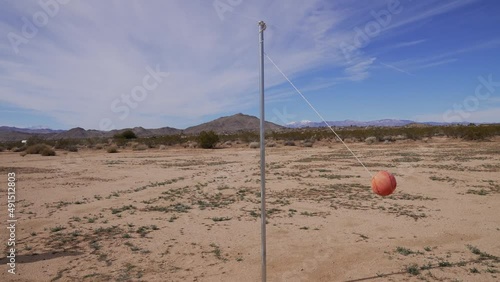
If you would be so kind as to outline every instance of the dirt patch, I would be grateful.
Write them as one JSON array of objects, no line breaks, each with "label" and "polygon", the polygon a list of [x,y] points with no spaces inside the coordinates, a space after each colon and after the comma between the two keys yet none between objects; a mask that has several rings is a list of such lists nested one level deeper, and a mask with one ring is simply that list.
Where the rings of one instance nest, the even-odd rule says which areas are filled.
[{"label": "dirt patch", "polygon": [[[213,150],[175,148],[156,152],[122,151],[117,154],[80,150],[77,161],[65,166],[69,156],[59,155],[50,158],[6,152],[0,153],[3,162],[13,164],[17,176],[18,222],[17,239],[18,273],[13,280],[4,262],[0,266],[0,281],[159,281],[167,279],[174,281],[258,281],[260,277],[260,187],[259,152],[248,148],[232,148]],[[359,155],[372,173],[384,169],[396,174],[398,188],[392,196],[381,197],[371,193],[369,174],[338,144],[311,148],[279,146],[267,149],[268,280],[276,281],[498,281],[500,274],[500,204],[499,141],[475,143],[438,140],[425,143],[414,142],[370,145],[352,143],[351,148]],[[0,217],[6,219],[6,201],[1,201]],[[4,175],[12,169],[4,164],[0,169]],[[8,235],[2,231],[0,239],[5,243]]]}]

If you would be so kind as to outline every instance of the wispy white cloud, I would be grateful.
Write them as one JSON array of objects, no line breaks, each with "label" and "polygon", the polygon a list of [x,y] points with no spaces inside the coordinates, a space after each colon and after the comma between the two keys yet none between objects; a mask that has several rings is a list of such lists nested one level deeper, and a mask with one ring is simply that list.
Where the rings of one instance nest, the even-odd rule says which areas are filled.
[{"label": "wispy white cloud", "polygon": [[415,40],[413,41],[403,42],[399,43],[392,46],[390,47],[393,49],[399,48],[408,47],[416,45],[423,43],[427,41],[427,39],[423,39],[419,40]]},{"label": "wispy white cloud", "polygon": [[[364,52],[367,47],[374,42],[389,38],[391,35],[401,33],[402,31],[419,23],[427,22],[435,17],[448,13],[460,8],[478,1],[474,0],[454,1],[445,3],[437,0],[430,0],[432,1],[409,3],[400,1],[396,13],[389,12],[387,1],[378,1],[362,2],[367,5],[359,8],[364,12],[358,15],[358,19],[350,32],[345,32],[345,36],[339,45],[345,58],[345,62],[346,72],[352,71],[360,61],[364,61],[377,55]],[[428,39],[419,39],[390,45],[384,49],[389,50],[400,48],[413,46],[424,43]],[[409,68],[405,66],[400,66],[396,63],[386,64],[386,66],[398,71]],[[353,80],[365,79],[369,76],[364,71],[362,75],[355,75]],[[426,63],[430,67],[432,63]],[[378,26],[378,30],[373,28]],[[380,15],[376,17],[373,15]],[[371,27],[372,32],[369,31]]]},{"label": "wispy white cloud", "polygon": [[[13,54],[7,41],[1,43],[0,91],[16,95],[2,95],[1,100],[22,108],[42,111],[67,125],[97,128],[102,118],[112,118],[117,127],[144,124],[151,126],[165,125],[165,120],[154,120],[154,114],[185,118],[188,125],[190,120],[231,109],[235,111],[244,110],[256,89],[258,79],[257,48],[257,22],[246,17],[229,13],[224,21],[220,21],[210,2],[168,1],[131,2],[111,1],[72,1],[68,4],[60,7],[59,13],[26,44],[19,46],[20,55]],[[302,2],[290,5],[261,1],[257,3],[243,3],[234,10],[269,21],[269,28],[266,32],[266,49],[271,53],[279,54],[280,65],[291,77],[312,68],[325,64],[326,57],[331,65],[340,60],[325,42],[330,38],[326,35],[337,22],[339,17],[331,16],[337,13],[321,1]],[[148,65],[153,68],[157,65],[170,75],[137,106],[126,120],[122,120],[110,109],[112,101],[120,98],[122,94],[129,94],[134,87],[141,84]],[[10,8],[15,18],[29,17],[41,8],[34,2],[14,2]],[[13,31],[20,33],[21,21],[3,23],[0,27],[0,34],[6,34]],[[268,88],[283,82],[278,74],[270,72],[266,81]]]},{"label": "wispy white cloud", "polygon": [[[269,24],[265,36],[266,51],[292,80],[319,68],[335,69],[346,77],[306,81],[302,88],[310,91],[328,88],[335,84],[368,79],[376,57],[362,52],[363,46],[351,52],[351,61],[347,63],[340,47],[342,42],[350,42],[355,35],[354,27],[362,26],[373,19],[370,12],[379,10],[387,6],[387,1],[294,1],[243,1],[221,21],[210,1],[70,1],[65,5],[60,5],[58,13],[27,43],[19,46],[20,54],[14,53],[8,40],[0,41],[0,102],[11,104],[21,109],[43,112],[65,125],[98,128],[101,119],[110,118],[119,127],[141,125],[152,127],[171,125],[168,121],[175,121],[175,126],[182,127],[190,125],[204,116],[227,112],[239,112],[255,105],[258,81],[257,19],[264,19]],[[123,120],[111,108],[112,102],[131,92],[134,87],[141,85],[148,68],[158,66],[164,72],[171,73],[131,111],[129,117]],[[10,32],[21,33],[22,17],[30,18],[41,9],[37,1],[7,1],[0,14],[0,34],[4,36]],[[405,12],[416,15],[409,19],[393,17],[392,29],[431,18],[472,2],[468,0],[436,6],[420,4],[415,9],[409,5],[404,7]],[[283,78],[266,62],[266,86],[270,88],[284,84]],[[428,65],[450,59],[451,55],[426,61],[391,63],[393,69],[406,70],[405,64]],[[286,98],[290,91],[274,96],[275,101]],[[422,39],[399,44],[415,45],[423,43]]]},{"label": "wispy white cloud", "polygon": [[456,0],[454,1],[449,1],[445,2],[441,1],[428,1],[424,2],[422,1],[418,2],[416,6],[412,6],[407,8],[412,10],[412,16],[406,17],[390,25],[388,29],[398,28],[415,23],[431,19],[434,17],[444,14],[479,1],[480,0]]},{"label": "wispy white cloud", "polygon": [[370,58],[365,60],[348,67],[345,71],[348,75],[347,79],[349,79],[355,81],[363,80],[369,76],[369,69],[372,65],[376,58]]},{"label": "wispy white cloud", "polygon": [[[285,87],[277,87],[266,91],[265,95],[266,97],[266,102],[273,103],[294,101],[292,100],[296,99],[301,99],[301,98],[294,88],[290,85],[286,85]],[[336,80],[314,79],[304,87],[299,87],[302,94],[306,96],[310,96],[314,95],[317,90],[329,89],[340,83]]]},{"label": "wispy white cloud", "polygon": [[418,70],[433,67],[448,64],[452,63],[457,61],[459,59],[448,59],[444,60],[436,61],[434,62],[418,66],[413,68],[414,70]]},{"label": "wispy white cloud", "polygon": [[480,42],[476,44],[472,44],[469,46],[444,53],[438,55],[430,58],[428,59],[433,60],[459,55],[465,53],[477,51],[494,48],[500,47],[500,40],[498,39],[494,39],[488,41]]},{"label": "wispy white cloud", "polygon": [[415,75],[409,72],[392,65],[380,62],[378,62],[382,65],[386,67],[390,68],[399,72],[407,74],[411,76],[413,76]]},{"label": "wispy white cloud", "polygon": [[470,52],[474,52],[487,49],[496,48],[500,47],[500,40],[489,40],[491,41],[482,42],[469,46],[453,50],[439,54],[431,56],[418,58],[411,58],[395,62],[391,62],[390,65],[402,69],[413,70],[419,70],[428,68],[447,64],[452,63],[458,60],[457,56]]}]

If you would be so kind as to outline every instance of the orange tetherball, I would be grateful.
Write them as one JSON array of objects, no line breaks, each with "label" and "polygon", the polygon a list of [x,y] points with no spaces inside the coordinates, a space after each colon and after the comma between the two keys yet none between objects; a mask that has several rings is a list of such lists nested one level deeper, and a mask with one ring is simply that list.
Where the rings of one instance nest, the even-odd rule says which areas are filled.
[{"label": "orange tetherball", "polygon": [[371,183],[373,192],[377,194],[382,196],[386,196],[392,194],[396,188],[397,185],[395,177],[390,173],[386,171],[380,171],[374,176],[373,177]]}]

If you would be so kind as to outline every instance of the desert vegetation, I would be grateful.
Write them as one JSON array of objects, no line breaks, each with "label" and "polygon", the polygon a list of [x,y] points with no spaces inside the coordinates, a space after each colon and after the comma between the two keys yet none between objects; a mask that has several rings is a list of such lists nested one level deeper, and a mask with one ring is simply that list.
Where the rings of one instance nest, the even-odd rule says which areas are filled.
[{"label": "desert vegetation", "polygon": [[[193,146],[184,144],[197,144],[202,148],[212,148],[230,146],[237,144],[248,144],[259,141],[259,135],[255,132],[242,132],[227,134],[218,134],[212,131],[204,131],[196,135],[179,134],[147,137],[138,137],[132,130],[126,130],[110,138],[64,139],[55,140],[47,139],[36,136],[28,139],[27,145],[45,144],[57,150],[62,150],[70,152],[77,152],[79,148],[100,149],[105,148],[110,141],[119,148],[129,147],[134,150],[142,151],[148,148],[158,148],[162,146],[183,146],[188,148]],[[500,125],[496,124],[488,125],[477,125],[471,124],[467,126],[462,125],[450,126],[418,126],[396,127],[374,127],[362,128],[356,127],[338,128],[334,129],[345,142],[363,142],[369,144],[375,144],[381,142],[389,143],[407,140],[420,140],[427,141],[432,138],[441,137],[466,141],[486,141],[500,135]],[[272,147],[281,144],[285,146],[295,146],[312,147],[315,141],[327,140],[336,141],[336,139],[328,128],[306,128],[302,129],[290,129],[279,131],[266,131],[266,140],[270,140],[273,145],[267,147]],[[0,142],[0,147],[5,151],[23,152],[29,147],[18,142]]]},{"label": "desert vegetation", "polygon": [[45,144],[37,144],[29,146],[28,146],[24,152],[22,153],[29,154],[39,154],[43,156],[55,156],[56,153],[55,152],[51,147]]},{"label": "desert vegetation", "polygon": [[137,137],[135,133],[131,130],[126,130],[121,133],[115,134],[114,137],[116,139],[136,139]]},{"label": "desert vegetation", "polygon": [[[84,140],[60,143],[60,154],[33,165],[33,156],[21,158],[18,153],[2,152],[2,158],[12,162],[25,190],[18,212],[25,228],[20,230],[19,257],[34,261],[24,265],[26,275],[48,263],[55,267],[47,270],[47,280],[64,281],[78,277],[90,281],[160,280],[166,273],[174,280],[234,281],[243,276],[253,281],[258,280],[259,256],[260,181],[257,150],[233,136],[227,145],[222,134],[217,144],[222,150],[187,149],[176,144],[164,151],[152,149],[144,143],[145,138],[134,138],[120,148],[115,139],[95,140],[92,147]],[[266,142],[278,144],[268,151],[267,176],[267,208],[270,278],[277,281],[293,276],[305,281],[372,279],[402,281],[452,281],[466,277],[476,281],[497,281],[500,271],[497,235],[500,231],[498,218],[483,215],[498,213],[500,191],[498,138],[488,142],[465,141],[443,137],[431,138],[428,143],[403,140],[390,141],[391,145],[361,142],[351,143],[352,149],[361,154],[366,166],[372,171],[384,169],[392,171],[400,182],[395,194],[382,198],[371,192],[369,176],[340,143],[320,139],[317,129],[294,140],[292,135]],[[28,145],[24,152],[38,152],[51,145],[43,143],[39,145]],[[71,156],[77,154],[85,161],[83,167],[63,155]],[[71,144],[83,149],[73,153],[62,148]],[[187,136],[183,144],[200,141]],[[463,209],[456,202],[467,203],[467,209]],[[107,154],[114,147],[120,154]],[[315,139],[313,147],[303,145]],[[285,142],[294,142],[295,146],[285,146]],[[131,261],[129,257],[138,257],[142,260]],[[40,199],[39,190],[47,195]],[[370,266],[376,261],[376,269]]]},{"label": "desert vegetation", "polygon": [[207,131],[203,131],[197,136],[197,140],[201,147],[202,148],[206,149],[210,149],[214,148],[219,141],[220,140],[218,135],[213,131],[211,131],[205,132]]}]

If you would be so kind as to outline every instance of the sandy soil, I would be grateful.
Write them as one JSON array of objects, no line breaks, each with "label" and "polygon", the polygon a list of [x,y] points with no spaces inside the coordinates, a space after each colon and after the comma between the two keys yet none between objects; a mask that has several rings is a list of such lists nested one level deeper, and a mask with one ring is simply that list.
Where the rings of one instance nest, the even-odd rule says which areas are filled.
[{"label": "sandy soil", "polygon": [[[3,254],[0,265],[0,281],[260,281],[260,199],[259,150],[239,147],[214,150],[173,148],[142,151],[123,150],[115,155],[101,150],[81,150],[75,153],[59,152],[54,158],[6,152],[0,153],[1,190],[0,217],[3,225],[7,224],[6,175],[13,170],[17,175],[17,258],[16,275],[7,274],[7,260]],[[414,142],[369,145],[350,144],[371,171],[388,170],[396,175],[399,186],[393,195],[384,198],[371,193],[369,175],[339,143],[316,144],[313,148],[279,146],[267,149],[267,205],[268,281],[499,281],[500,272],[500,139],[493,142],[462,142],[434,138],[430,143]],[[0,240],[6,244],[9,233],[2,227]]]}]

